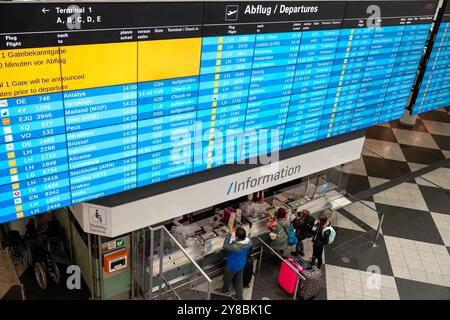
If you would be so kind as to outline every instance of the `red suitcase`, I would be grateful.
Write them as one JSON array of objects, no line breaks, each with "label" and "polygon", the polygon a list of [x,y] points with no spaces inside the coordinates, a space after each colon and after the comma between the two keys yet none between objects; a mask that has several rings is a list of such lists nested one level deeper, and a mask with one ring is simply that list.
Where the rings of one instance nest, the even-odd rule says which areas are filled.
[{"label": "red suitcase", "polygon": [[[286,261],[283,261],[281,265],[278,277],[278,283],[283,290],[290,294],[294,294],[296,288],[298,277],[297,273],[293,270],[287,265]],[[302,266],[292,258],[285,259],[290,263],[290,265],[297,269],[298,272],[302,273],[304,270]]]}]

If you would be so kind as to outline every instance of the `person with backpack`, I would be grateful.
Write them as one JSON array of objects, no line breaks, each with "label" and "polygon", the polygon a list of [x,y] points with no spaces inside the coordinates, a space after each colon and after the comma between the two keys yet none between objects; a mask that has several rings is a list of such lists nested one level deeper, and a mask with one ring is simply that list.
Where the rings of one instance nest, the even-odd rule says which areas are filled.
[{"label": "person with backpack", "polygon": [[316,260],[317,258],[317,268],[320,269],[322,264],[322,258],[324,246],[333,242],[336,234],[335,230],[331,226],[327,216],[325,214],[321,214],[318,219],[313,228],[313,231],[315,231],[315,235],[313,237],[313,254],[311,260],[310,265],[315,265]]},{"label": "person with backpack", "polygon": [[228,293],[231,282],[234,281],[234,286],[236,291],[236,295],[232,297],[237,300],[243,300],[243,275],[245,266],[246,266],[248,254],[251,248],[251,240],[247,237],[245,229],[238,227],[235,233],[236,241],[232,241],[231,237],[234,230],[230,230],[225,239],[223,247],[227,254],[227,258],[226,265],[223,277],[223,288],[219,291],[224,294]]},{"label": "person with backpack", "polygon": [[283,257],[285,251],[289,245],[297,245],[295,234],[293,231],[285,209],[283,208],[279,208],[276,214],[275,222],[269,223],[269,230],[271,230],[269,235],[271,240],[270,246]]},{"label": "person with backpack", "polygon": [[305,253],[304,252],[304,247],[303,240],[313,237],[314,234],[313,229],[315,223],[315,219],[311,216],[309,210],[303,210],[298,212],[297,213],[297,218],[293,221],[293,225],[297,239],[296,251],[292,253],[292,255],[304,257]]}]

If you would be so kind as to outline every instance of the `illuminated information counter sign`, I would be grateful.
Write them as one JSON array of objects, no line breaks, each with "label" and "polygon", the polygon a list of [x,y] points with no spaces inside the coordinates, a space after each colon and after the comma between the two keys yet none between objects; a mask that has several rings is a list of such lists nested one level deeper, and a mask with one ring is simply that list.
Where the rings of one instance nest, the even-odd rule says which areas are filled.
[{"label": "illuminated information counter sign", "polygon": [[385,16],[378,27],[367,2],[157,3],[1,4],[0,21],[0,222],[31,215],[152,184],[280,150],[288,149],[399,118],[405,107],[435,9],[434,1],[372,2]]},{"label": "illuminated information counter sign", "polygon": [[420,86],[419,92],[412,110],[411,114],[415,115],[421,113],[440,108],[450,106],[450,5],[448,4],[444,12],[433,46],[427,65],[423,79]]}]

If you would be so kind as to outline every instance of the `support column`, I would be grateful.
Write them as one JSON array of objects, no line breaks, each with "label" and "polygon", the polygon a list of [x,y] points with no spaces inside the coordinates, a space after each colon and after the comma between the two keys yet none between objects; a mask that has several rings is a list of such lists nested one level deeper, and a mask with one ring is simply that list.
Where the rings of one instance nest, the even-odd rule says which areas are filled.
[{"label": "support column", "polygon": [[410,127],[408,128],[414,127],[415,123],[416,123],[417,115],[410,115],[410,111],[405,109],[403,117],[399,120],[400,125],[401,125],[405,127]]}]

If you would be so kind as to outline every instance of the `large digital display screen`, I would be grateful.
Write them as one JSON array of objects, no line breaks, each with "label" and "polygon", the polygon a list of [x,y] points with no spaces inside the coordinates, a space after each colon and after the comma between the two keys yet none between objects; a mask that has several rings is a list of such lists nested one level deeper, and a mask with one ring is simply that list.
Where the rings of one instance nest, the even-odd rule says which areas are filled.
[{"label": "large digital display screen", "polygon": [[450,106],[450,20],[450,4],[447,4],[431,51],[417,97],[411,111],[413,115],[445,107]]},{"label": "large digital display screen", "polygon": [[90,3],[0,4],[0,107],[2,126],[0,133],[0,223],[195,173],[354,131],[402,117],[436,8],[436,1],[354,1],[312,2],[304,2]]}]

